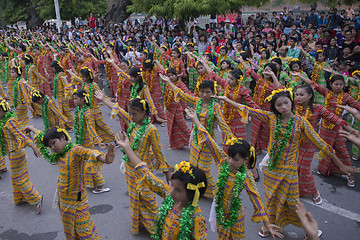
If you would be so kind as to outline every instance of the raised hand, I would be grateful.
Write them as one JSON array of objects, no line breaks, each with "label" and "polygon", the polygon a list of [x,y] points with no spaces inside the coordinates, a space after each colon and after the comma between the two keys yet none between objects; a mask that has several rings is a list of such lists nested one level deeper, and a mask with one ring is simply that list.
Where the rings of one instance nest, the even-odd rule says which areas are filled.
[{"label": "raised hand", "polygon": [[120,132],[115,135],[115,140],[118,145],[123,148],[131,147],[130,146],[130,142],[128,136],[124,133],[126,132]]},{"label": "raised hand", "polygon": [[97,99],[103,101],[105,97],[105,93],[103,89],[102,91],[97,90],[94,95]]}]

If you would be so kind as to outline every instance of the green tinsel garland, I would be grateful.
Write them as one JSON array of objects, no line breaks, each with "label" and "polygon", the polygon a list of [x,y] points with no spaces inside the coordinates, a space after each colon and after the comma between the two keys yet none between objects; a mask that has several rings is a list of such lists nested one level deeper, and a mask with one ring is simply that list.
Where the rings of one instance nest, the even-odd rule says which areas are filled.
[{"label": "green tinsel garland", "polygon": [[60,153],[58,153],[50,154],[49,150],[44,145],[43,140],[42,140],[45,133],[45,132],[42,131],[37,135],[36,139],[36,143],[43,158],[44,158],[50,163],[57,163],[59,157],[63,157],[67,151],[68,152],[74,145],[76,145],[71,142],[68,143]]},{"label": "green tinsel garland", "polygon": [[[142,124],[139,128],[133,141],[131,145],[132,150],[134,150],[135,151],[138,147],[138,145],[141,139],[144,135],[147,128],[150,123],[150,118],[148,117],[146,118],[145,118]],[[136,123],[132,122],[129,125],[129,127],[126,132],[128,137],[131,139],[131,134],[136,125]],[[121,160],[124,162],[128,162],[129,160],[128,156],[126,155],[124,150],[122,148],[123,156]]]},{"label": "green tinsel garland", "polygon": [[[177,239],[180,240],[187,240],[191,239],[191,235],[193,226],[194,219],[193,217],[195,210],[196,209],[190,203],[188,207],[183,208],[181,213],[179,223],[180,221],[180,228],[179,233]],[[156,227],[155,232],[151,237],[155,239],[162,239],[162,227],[165,221],[165,219],[169,211],[173,208],[174,200],[172,199],[170,195],[168,195],[165,199],[161,206],[159,210],[159,214],[156,223]]]},{"label": "green tinsel garland", "polygon": [[29,72],[30,67],[34,64],[30,64],[26,66],[25,71],[25,80],[28,81],[29,81],[28,77],[29,75],[28,70]]},{"label": "green tinsel garland", "polygon": [[[88,90],[89,97],[89,101],[90,101],[89,105],[92,106],[93,92],[93,83],[89,83],[89,92]],[[82,89],[86,89],[84,88],[86,83],[84,82],[82,85]]]},{"label": "green tinsel garland", "polygon": [[130,99],[131,100],[137,97],[138,95],[138,91],[137,93],[139,86],[140,85],[136,82],[134,83],[133,84],[131,88]]},{"label": "green tinsel garland", "polygon": [[[86,105],[84,105],[81,110],[81,112],[79,106],[76,107],[75,116],[75,123],[74,128],[75,142],[76,144],[83,145],[84,139],[84,115],[86,111],[89,107]],[[80,110],[80,120],[78,116]]]},{"label": "green tinsel garland", "polygon": [[10,118],[15,116],[15,115],[12,111],[8,111],[4,117],[0,120],[0,139],[1,151],[1,155],[4,156],[8,153],[6,151],[5,140],[4,142],[5,138],[3,132],[4,131],[4,127],[6,123]]},{"label": "green tinsel garland", "polygon": [[216,207],[215,207],[217,222],[220,225],[224,228],[231,228],[238,219],[238,215],[241,205],[241,200],[239,196],[244,186],[246,175],[246,167],[245,163],[237,170],[240,170],[236,173],[236,177],[233,189],[232,188],[233,198],[230,210],[230,216],[226,222],[224,214],[224,208],[223,204],[224,200],[224,193],[227,180],[229,176],[230,168],[227,162],[225,161],[222,166],[221,170],[218,177],[217,186],[218,189],[216,195]]},{"label": "green tinsel garland", "polygon": [[14,80],[13,89],[13,105],[15,109],[17,107],[18,93],[18,83],[21,79],[21,77],[19,77]]},{"label": "green tinsel garland", "polygon": [[[294,118],[291,118],[288,122],[284,135],[283,135],[278,148],[276,149],[276,145],[279,141],[279,134],[281,133],[282,127],[281,121],[281,117],[280,114],[277,118],[276,127],[274,135],[274,139],[272,148],[271,148],[269,156],[270,156],[269,160],[267,161],[269,162],[268,166],[269,170],[274,170],[278,162],[278,161],[282,154],[284,149],[288,142],[292,131],[293,130]],[[276,154],[275,151],[275,149],[276,150]]]},{"label": "green tinsel garland", "polygon": [[45,129],[45,131],[49,129],[50,125],[49,126],[48,113],[47,108],[49,100],[49,97],[47,96],[45,96],[45,100],[43,104],[42,105],[42,116]]},{"label": "green tinsel garland", "polygon": [[57,99],[57,81],[59,73],[56,73],[54,78],[53,87],[53,95],[54,99]]},{"label": "green tinsel garland", "polygon": [[[207,131],[211,134],[213,130],[214,105],[215,101],[213,98],[211,98],[209,103],[208,110],[208,118],[206,126]],[[193,136],[194,142],[196,147],[198,147],[198,129],[196,125],[194,123],[193,125]],[[201,113],[203,101],[203,99],[200,99],[197,104],[196,107],[196,111],[198,119],[200,114]]]}]

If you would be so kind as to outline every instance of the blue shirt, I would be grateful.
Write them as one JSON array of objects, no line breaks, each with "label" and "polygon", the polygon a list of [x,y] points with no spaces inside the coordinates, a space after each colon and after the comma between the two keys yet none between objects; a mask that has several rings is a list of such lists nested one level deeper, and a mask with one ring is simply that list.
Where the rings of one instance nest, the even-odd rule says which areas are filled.
[{"label": "blue shirt", "polygon": [[288,56],[292,58],[299,58],[301,52],[300,49],[295,46],[293,49],[289,46],[288,49],[289,47],[289,49],[287,53],[287,57]]}]

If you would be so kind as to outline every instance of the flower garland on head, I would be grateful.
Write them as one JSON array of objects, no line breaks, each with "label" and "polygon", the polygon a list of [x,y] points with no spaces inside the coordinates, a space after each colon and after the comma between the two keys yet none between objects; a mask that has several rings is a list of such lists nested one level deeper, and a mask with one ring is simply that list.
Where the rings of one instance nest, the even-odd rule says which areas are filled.
[{"label": "flower garland on head", "polygon": [[[326,97],[325,103],[324,105],[327,110],[330,110],[330,99],[331,99],[333,95],[333,91],[331,89],[330,91]],[[335,125],[333,123],[329,123],[327,120],[323,119],[322,124],[323,122],[323,126],[327,129],[333,129]],[[342,103],[344,92],[342,91],[338,94],[336,104],[338,105],[342,105]],[[336,107],[335,111],[335,115],[338,116],[341,114],[342,110],[342,108],[338,107]]]},{"label": "flower garland on head", "polygon": [[[196,185],[191,183],[187,183],[186,189],[195,191],[194,197],[192,203],[187,206],[183,208],[179,218],[180,228],[179,233],[177,239],[182,240],[186,240],[191,239],[191,235],[193,226],[194,219],[193,214],[194,216],[195,209],[198,205],[200,195],[199,188],[205,187],[205,183],[201,182]],[[156,226],[155,233],[151,237],[155,239],[162,239],[162,232],[163,228],[162,227],[165,221],[168,211],[172,210],[174,203],[175,203],[170,194],[165,198],[165,199],[161,206],[159,210],[159,214],[155,226]],[[174,166],[174,172],[181,171],[190,175],[194,180],[193,170],[190,163],[186,161],[182,161],[181,163]]]},{"label": "flower garland on head", "polygon": [[[172,98],[173,100],[174,93],[173,89],[167,85],[166,85],[165,89],[167,94],[164,94],[164,106],[166,110],[169,110],[170,109]],[[180,79],[178,79],[172,84],[177,85],[179,83]]]},{"label": "flower garland on head", "polygon": [[58,76],[60,72],[59,72],[55,74],[53,85],[53,95],[54,99],[57,99],[57,84]]},{"label": "flower garland on head", "polygon": [[324,62],[320,63],[317,61],[316,61],[312,72],[311,79],[313,82],[317,83],[318,79],[319,81],[320,74],[322,70],[323,66],[326,63]]},{"label": "flower garland on head", "polygon": [[47,96],[45,96],[45,100],[43,104],[42,105],[42,115],[45,131],[49,129],[50,125],[49,126],[48,113],[47,108],[49,100],[49,97]]},{"label": "flower garland on head", "polygon": [[[147,117],[143,120],[142,125],[141,125],[136,133],[136,135],[131,144],[131,147],[134,152],[137,149],[141,139],[145,134],[145,132],[149,125],[151,121],[149,117]],[[131,134],[133,130],[137,124],[135,122],[131,122],[129,125],[129,126],[126,133],[129,139],[131,139]],[[121,160],[124,162],[128,162],[129,160],[128,156],[126,155],[124,150],[122,149],[120,150],[123,152],[123,156]],[[144,99],[143,101],[145,101]]]},{"label": "flower garland on head", "polygon": [[245,163],[240,167],[236,173],[236,177],[233,189],[232,188],[233,198],[230,209],[230,216],[226,221],[224,214],[224,196],[225,188],[228,178],[229,178],[230,168],[227,162],[225,160],[218,176],[217,185],[218,189],[216,193],[216,207],[215,207],[217,223],[224,228],[231,228],[237,220],[239,211],[241,206],[241,200],[239,196],[244,186],[246,175],[246,167]]},{"label": "flower garland on head", "polygon": [[[282,116],[279,115],[277,118],[275,131],[274,136],[273,146],[272,147],[269,155],[270,157],[268,161],[268,167],[270,171],[274,170],[277,165],[279,159],[284,151],[285,146],[287,145],[290,138],[291,133],[293,129],[294,120],[293,116],[288,122],[287,127],[280,141],[279,140],[280,134],[282,130],[282,126],[281,121]],[[280,143],[278,147],[276,146],[279,141]],[[275,152],[276,149],[276,154]]]},{"label": "flower garland on head", "polygon": [[[15,115],[12,111],[8,111],[4,117],[0,120],[0,139],[1,151],[1,155],[4,156],[7,154],[6,149],[5,142],[5,138],[3,132],[4,131],[4,127],[7,122],[10,118],[15,116]],[[8,108],[10,108],[7,103]],[[4,99],[3,101],[5,101]]]},{"label": "flower garland on head", "polygon": [[[83,145],[84,139],[84,122],[85,124],[84,117],[85,113],[89,106],[85,105],[81,108],[81,112],[79,106],[76,107],[75,116],[75,123],[74,128],[75,142],[76,144]],[[80,113],[80,119],[79,116],[79,111]]]},{"label": "flower garland on head", "polygon": [[[89,105],[92,106],[93,100],[93,82],[89,83],[88,95],[89,101]],[[84,88],[86,84],[85,81],[82,85],[82,89],[86,90],[84,89],[86,88]]]},{"label": "flower garland on head", "polygon": [[50,163],[57,163],[59,158],[59,157],[63,157],[68,151],[72,149],[72,148],[75,144],[71,142],[71,139],[68,134],[66,130],[58,127],[57,132],[63,132],[67,137],[69,141],[69,142],[60,153],[55,153],[51,154],[48,149],[44,144],[43,142],[43,138],[45,134],[45,132],[44,131],[40,131],[37,136],[36,139],[36,144],[39,148],[39,150],[43,158],[44,158]]},{"label": "flower garland on head", "polygon": [[[208,110],[208,118],[206,126],[207,131],[210,133],[214,132],[213,131],[213,124],[214,110],[214,106],[215,100],[212,98],[211,98],[209,103]],[[194,142],[196,147],[200,147],[198,145],[198,129],[196,125],[194,123],[193,126],[193,136]],[[195,109],[198,119],[202,109],[203,99],[200,99],[197,104]]]},{"label": "flower garland on head", "polygon": [[16,108],[18,104],[18,83],[21,79],[21,77],[19,77],[14,80],[13,89],[13,104],[14,108]]},{"label": "flower garland on head", "polygon": [[[229,106],[230,105],[226,102],[224,102],[223,105],[223,109],[224,117],[227,123],[229,123],[233,120],[236,109],[235,107]],[[232,100],[236,102],[237,99],[239,94],[240,87],[240,83],[242,79],[242,77],[237,84],[234,90],[234,94],[233,95]],[[225,96],[229,98],[230,91],[230,87],[228,84],[225,90]]]}]

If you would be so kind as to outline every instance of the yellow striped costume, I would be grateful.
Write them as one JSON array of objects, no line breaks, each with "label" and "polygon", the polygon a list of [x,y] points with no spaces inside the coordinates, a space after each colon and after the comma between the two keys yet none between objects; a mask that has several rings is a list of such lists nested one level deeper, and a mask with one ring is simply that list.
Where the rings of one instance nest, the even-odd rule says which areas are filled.
[{"label": "yellow striped costume", "polygon": [[[250,170],[247,170],[246,175],[244,186],[253,205],[255,211],[252,216],[251,220],[256,223],[264,221],[269,221],[266,211],[263,204],[257,187],[252,174]],[[231,228],[224,228],[217,224],[217,230],[219,237],[218,239],[222,239],[245,240],[245,215],[244,210],[241,204],[239,211],[237,220]],[[211,152],[218,167],[219,168],[223,162],[227,160],[227,156],[223,150],[219,147],[211,136],[202,125],[199,129],[199,141],[206,143]],[[236,178],[236,174],[230,171],[229,176],[225,185],[224,193],[223,208],[225,218],[229,219],[228,218],[230,215],[231,206],[233,199],[233,192],[234,185]]]},{"label": "yellow striped costume", "polygon": [[9,156],[10,167],[11,171],[13,194],[13,200],[16,205],[24,201],[34,205],[38,204],[41,200],[41,196],[31,182],[28,171],[27,162],[26,156],[24,148],[32,144],[32,141],[27,137],[19,130],[19,126],[17,122],[14,118],[10,118],[6,123],[3,129],[2,128],[5,144],[6,150]]},{"label": "yellow striped costume", "polygon": [[[264,181],[266,201],[265,201],[270,221],[268,222],[278,225],[281,229],[288,224],[292,224],[297,226],[301,226],[295,211],[295,206],[299,201],[298,174],[297,160],[299,152],[299,148],[302,138],[306,138],[320,150],[319,153],[321,157],[327,157],[334,153],[334,150],[324,141],[320,137],[314,130],[309,122],[301,116],[295,115],[293,129],[288,142],[274,170],[269,170],[267,166],[264,169]],[[259,120],[270,124],[270,142],[268,148],[269,153],[274,143],[278,147],[281,141],[274,142],[274,138],[277,118],[274,114],[266,111],[254,109],[243,105],[239,107],[239,112],[246,123],[248,115]],[[282,137],[288,125],[283,125],[280,135]]]},{"label": "yellow striped costume", "polygon": [[[31,86],[37,90],[40,91],[40,84],[46,82],[46,80],[38,71],[35,66],[36,65],[31,65],[28,69],[26,74],[28,78],[24,80],[27,80],[30,86]],[[37,115],[41,115],[41,107],[39,104],[31,102],[31,105],[34,111],[32,114],[33,114],[33,116]]]},{"label": "yellow striped costume", "polygon": [[4,99],[7,99],[8,98],[3,89],[2,84],[0,81],[0,97]]},{"label": "yellow striped costume", "polygon": [[[88,109],[87,109],[84,114],[84,137],[83,146],[87,148],[92,149],[94,148],[94,145],[101,143],[101,138],[97,135],[94,127],[95,125],[93,117],[90,110]],[[97,162],[95,167],[89,166],[85,166],[85,179],[84,177],[86,187],[93,188],[100,187],[98,186],[103,186],[105,183],[101,173],[101,167],[104,163]],[[78,114],[78,119],[80,119],[80,110]]]},{"label": "yellow striped costume", "polygon": [[[127,186],[128,187],[131,216],[132,233],[137,234],[139,231],[139,225],[142,224],[150,233],[154,233],[155,227],[155,222],[157,217],[158,207],[155,197],[155,193],[151,191],[139,189],[137,188],[136,179],[133,172],[134,167],[129,163],[125,163]],[[152,172],[154,168],[159,171],[166,172],[171,168],[165,159],[162,153],[158,130],[153,124],[149,124],[144,135],[140,141],[137,149],[134,150],[136,155],[147,164],[148,167]],[[117,109],[117,103],[114,109],[113,108],[112,114],[116,114],[123,119],[128,126],[132,120],[126,111],[119,107]],[[138,126],[135,126],[131,134],[130,145],[136,136],[137,131],[139,130]]]},{"label": "yellow striped costume", "polygon": [[[139,192],[156,192],[160,196],[165,199],[170,193],[170,187],[153,175],[147,167],[145,163],[141,163],[134,167],[133,173],[135,177],[136,181],[136,185]],[[180,213],[173,209],[169,210],[163,224],[162,229],[162,240],[174,240],[178,239],[178,235],[180,230]],[[201,211],[197,205],[193,217],[194,221],[191,239],[199,240],[203,240],[207,238],[206,227],[206,223]]]},{"label": "yellow striped costume", "polygon": [[69,100],[72,99],[72,95],[67,98],[66,93],[67,89],[65,89],[65,84],[62,78],[62,77],[67,75],[63,72],[59,72],[57,79],[57,84],[53,87],[56,89],[56,93],[57,97],[56,98],[58,102],[58,110],[59,108],[61,114],[66,117],[67,121],[66,125],[65,123],[66,128],[73,128],[73,126],[74,118],[69,105]]},{"label": "yellow striped costume", "polygon": [[49,99],[47,106],[47,111],[49,124],[49,128],[57,127],[62,128],[64,127],[66,122],[67,122],[67,118],[62,114],[52,99]]},{"label": "yellow striped costume", "polygon": [[1,170],[6,171],[7,170],[5,160],[5,156],[0,156],[0,171],[3,171]]},{"label": "yellow striped costume", "polygon": [[[211,170],[211,166],[213,159],[213,157],[207,145],[203,144],[199,141],[198,147],[196,147],[194,139],[193,138],[191,142],[190,157],[190,163],[198,167],[205,172],[207,178],[208,184],[204,197],[209,197],[211,198],[215,196],[216,182],[212,174]],[[213,120],[218,122],[221,129],[225,136],[225,139],[223,139],[223,143],[225,143],[225,140],[234,135],[225,120],[221,110],[221,106],[215,102],[214,105],[214,110],[213,114],[214,116]],[[174,100],[179,102],[180,98],[191,104],[196,105],[200,98],[190,95],[186,93],[182,90],[180,88],[176,88],[174,92]],[[208,112],[208,108],[203,106],[199,115],[199,119],[201,124],[206,127],[207,126]],[[215,128],[213,123],[213,128],[210,134],[213,137],[215,137],[214,127]]]},{"label": "yellow striped costume", "polygon": [[18,87],[17,106],[15,112],[16,119],[18,123],[19,128],[22,129],[31,123],[30,122],[28,116],[28,105],[30,102],[30,98],[29,98],[25,84],[25,83],[21,82],[24,80],[22,79],[20,79],[18,83]]}]

